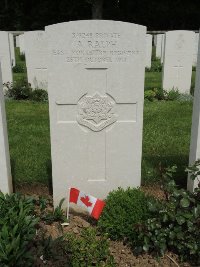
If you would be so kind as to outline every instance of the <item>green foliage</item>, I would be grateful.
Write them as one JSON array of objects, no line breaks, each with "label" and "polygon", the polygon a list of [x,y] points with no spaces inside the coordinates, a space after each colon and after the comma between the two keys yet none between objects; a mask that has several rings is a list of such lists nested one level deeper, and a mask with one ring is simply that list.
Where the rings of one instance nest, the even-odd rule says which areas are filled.
[{"label": "green foliage", "polygon": [[31,87],[30,86],[25,79],[23,79],[18,81],[11,84],[7,84],[7,90],[6,95],[10,98],[12,98],[16,100],[26,100],[30,99],[30,98],[32,91]]},{"label": "green foliage", "polygon": [[20,61],[25,61],[25,54],[21,53],[19,55]]},{"label": "green foliage", "polygon": [[170,90],[167,92],[167,99],[170,100],[177,100],[179,98],[180,94],[178,90],[179,89],[174,89],[174,88]]},{"label": "green foliage", "polygon": [[100,236],[96,230],[92,228],[82,229],[80,236],[78,237],[74,234],[68,234],[66,235],[68,243],[66,249],[69,254],[69,260],[70,266],[75,267],[93,267],[91,266],[104,267],[102,266],[111,267],[116,266],[113,258],[110,254],[109,249],[109,244],[107,239],[106,236]]},{"label": "green foliage", "polygon": [[151,90],[145,90],[144,95],[144,99],[146,99],[150,101],[153,101],[154,100],[156,95],[155,91]]},{"label": "green foliage", "polygon": [[[176,170],[176,166],[171,168],[168,168],[166,173],[163,177],[165,182],[164,188],[166,196],[166,201],[161,202],[157,201],[157,202],[150,200],[148,204],[148,208],[150,215],[146,222],[136,226],[138,233],[135,251],[138,252],[154,252],[162,256],[166,250],[171,250],[178,254],[183,259],[190,260],[196,264],[200,264],[200,241],[198,237],[200,236],[200,188],[195,189],[193,193],[183,189],[178,189],[174,181],[171,179]],[[199,163],[189,169],[193,179],[200,174]]]},{"label": "green foliage", "polygon": [[192,71],[196,71],[196,66],[192,66]]},{"label": "green foliage", "polygon": [[37,218],[35,218],[33,213],[34,207],[32,199],[26,199],[18,194],[4,195],[0,192],[0,266],[5,267],[19,267],[32,266],[32,257],[29,252],[29,246],[34,237],[35,237],[36,231],[35,227],[38,221]]},{"label": "green foliage", "polygon": [[30,84],[25,80],[27,79],[19,79],[19,80],[15,82],[13,84],[7,83],[6,85],[7,89],[6,96],[15,100],[29,100],[33,101],[40,102],[48,101],[48,94],[46,90],[41,89],[37,89],[33,90],[30,86]]},{"label": "green foliage", "polygon": [[[50,224],[54,222],[54,221],[58,221],[63,222],[67,221],[67,219],[62,208],[62,205],[65,199],[63,198],[60,202],[58,206],[55,208],[53,212],[49,212],[46,214],[47,213],[42,213],[41,218],[45,221]],[[42,205],[44,204],[42,203],[41,203]]]},{"label": "green foliage", "polygon": [[144,98],[150,101],[157,100],[167,100],[167,92],[161,88],[157,87],[152,87],[154,88],[148,87],[150,88],[145,88],[144,94]]},{"label": "green foliage", "polygon": [[106,205],[100,218],[98,222],[98,225],[101,231],[106,233],[114,240],[121,240],[125,239],[134,240],[136,234],[133,230],[133,225],[142,222],[148,218],[148,213],[147,204],[150,197],[145,196],[143,192],[138,189],[133,188],[129,188],[125,190],[119,187],[118,190],[110,192],[106,200]]},{"label": "green foliage", "polygon": [[30,100],[40,102],[48,101],[48,94],[46,90],[40,89],[35,89],[34,91],[33,89],[30,97]]},{"label": "green foliage", "polygon": [[12,69],[14,73],[24,73],[25,72],[25,68],[24,64],[18,63],[12,68]]},{"label": "green foliage", "polygon": [[177,99],[178,101],[183,102],[188,102],[186,101],[192,102],[194,98],[193,95],[185,93],[180,93]]},{"label": "green foliage", "polygon": [[[68,262],[67,257],[67,248],[68,244],[66,240],[64,235],[53,239],[51,235],[47,237],[46,238],[46,233],[42,233],[41,237],[37,241],[37,254],[40,259],[42,254],[42,260],[44,261],[49,260],[53,261],[57,261],[61,259],[65,259],[66,264]],[[70,266],[67,264],[65,265],[60,265],[63,266]]]},{"label": "green foliage", "polygon": [[154,88],[148,87],[146,87],[144,93],[144,97],[145,99],[151,101],[158,100],[175,101],[173,100],[186,101],[191,101],[191,98],[189,94],[180,94],[178,90],[179,89],[174,89],[174,88],[168,91],[165,90],[161,88],[157,87],[158,88],[152,87]]},{"label": "green foliage", "polygon": [[151,68],[146,68],[146,71],[149,72],[162,72],[162,65],[159,59],[157,59],[151,62]]}]

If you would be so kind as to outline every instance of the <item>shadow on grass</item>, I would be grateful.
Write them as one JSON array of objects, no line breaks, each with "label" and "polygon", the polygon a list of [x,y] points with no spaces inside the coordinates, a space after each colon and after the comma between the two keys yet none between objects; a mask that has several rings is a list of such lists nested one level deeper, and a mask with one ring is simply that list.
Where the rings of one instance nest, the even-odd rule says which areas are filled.
[{"label": "shadow on grass", "polygon": [[166,172],[165,171],[165,168],[168,167],[176,165],[177,167],[177,171],[174,175],[174,179],[179,186],[186,188],[187,184],[187,174],[185,170],[188,165],[189,160],[188,156],[184,155],[175,155],[163,156],[145,155],[147,156],[143,156],[142,165],[142,180],[143,184],[147,184],[158,183],[162,182],[162,173]]}]

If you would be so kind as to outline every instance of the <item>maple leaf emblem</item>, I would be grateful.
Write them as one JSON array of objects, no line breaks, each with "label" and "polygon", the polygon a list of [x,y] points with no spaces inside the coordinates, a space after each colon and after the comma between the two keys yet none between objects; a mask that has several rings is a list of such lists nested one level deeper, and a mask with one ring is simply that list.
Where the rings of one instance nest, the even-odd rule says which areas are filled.
[{"label": "maple leaf emblem", "polygon": [[84,196],[86,197],[81,197],[80,199],[84,204],[85,206],[90,207],[92,206],[92,202],[88,201],[90,200],[89,196]]}]

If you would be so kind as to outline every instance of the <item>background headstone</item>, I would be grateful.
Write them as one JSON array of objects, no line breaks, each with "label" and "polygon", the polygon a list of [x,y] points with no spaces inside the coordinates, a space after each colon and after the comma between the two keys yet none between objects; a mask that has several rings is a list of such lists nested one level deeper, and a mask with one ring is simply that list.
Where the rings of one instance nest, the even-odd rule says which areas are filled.
[{"label": "background headstone", "polygon": [[19,35],[19,44],[20,52],[21,54],[25,54],[25,50],[24,39],[24,34],[20,34],[22,35]]},{"label": "background headstone", "polygon": [[[200,49],[198,52],[198,58],[196,70],[196,78],[195,85],[194,98],[193,109],[192,122],[191,135],[190,148],[189,165],[193,165],[196,160],[200,159]],[[196,186],[197,188],[198,182],[197,180],[193,181],[189,178],[188,179],[188,190],[193,191]],[[199,43],[199,50],[200,48],[200,41]]]},{"label": "background headstone", "polygon": [[1,66],[0,68],[0,190],[4,193],[11,193],[12,191],[12,181],[11,174],[10,161],[9,150],[8,141],[7,128],[6,117],[4,99],[2,82],[1,71]]},{"label": "background headstone", "polygon": [[26,32],[24,35],[24,40],[26,55],[26,62],[28,81],[31,85],[32,88],[46,89],[47,91],[47,83],[48,85],[47,78],[47,42],[46,33],[43,31],[32,31],[30,32]]},{"label": "background headstone", "polygon": [[9,40],[9,36],[8,32],[2,31],[0,31],[0,60],[2,72],[2,77],[3,83],[12,82],[13,80],[12,74],[11,57]]},{"label": "background headstone", "polygon": [[194,49],[193,62],[193,66],[196,66],[197,64],[198,50],[199,37],[199,33],[195,33],[195,38]]},{"label": "background headstone", "polygon": [[145,65],[147,68],[151,68],[151,64],[152,48],[152,35],[148,34],[146,34],[146,61]]},{"label": "background headstone", "polygon": [[164,60],[165,44],[165,34],[163,34],[161,45],[161,58],[160,58],[162,65]]},{"label": "background headstone", "polygon": [[154,34],[153,37],[153,42],[154,46],[156,46],[157,40],[157,34]]},{"label": "background headstone", "polygon": [[16,65],[15,56],[14,41],[14,39],[13,34],[9,33],[9,42],[10,46],[11,60],[11,65],[14,66]]},{"label": "background headstone", "polygon": [[195,33],[191,31],[170,31],[166,33],[165,40],[164,65],[163,63],[163,89],[168,90],[174,89],[178,89],[182,93],[189,93],[190,91],[192,71],[192,63],[193,59],[194,43]]},{"label": "background headstone", "polygon": [[124,188],[129,186],[134,187],[140,186],[141,180],[142,129],[143,121],[143,110],[144,88],[146,27],[129,23],[114,21],[92,20],[88,21],[76,21],[57,24],[46,27],[46,31],[48,35],[48,87],[50,111],[52,163],[54,205],[56,206],[62,198],[67,196],[68,187],[76,187],[99,198],[105,198],[110,190],[116,189],[120,186]]},{"label": "background headstone", "polygon": [[16,43],[16,47],[19,47],[19,36],[17,36],[15,37]]},{"label": "background headstone", "polygon": [[156,41],[156,56],[157,58],[161,58],[162,52],[163,38],[164,34],[157,34]]}]

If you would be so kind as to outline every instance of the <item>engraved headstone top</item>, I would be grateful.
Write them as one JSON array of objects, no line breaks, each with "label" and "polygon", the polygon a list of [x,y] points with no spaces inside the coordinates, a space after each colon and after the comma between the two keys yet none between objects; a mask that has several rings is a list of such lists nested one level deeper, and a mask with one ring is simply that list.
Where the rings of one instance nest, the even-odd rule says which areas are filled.
[{"label": "engraved headstone top", "polygon": [[146,28],[142,26],[118,21],[77,21],[57,24],[46,27],[46,32],[48,36],[48,84],[50,111],[52,159],[53,184],[54,192],[54,204],[58,204],[61,198],[66,196],[67,188],[72,186],[77,187],[100,198],[104,198],[112,190],[118,187],[139,186],[141,177],[142,128],[143,116],[145,49],[145,38]]}]

